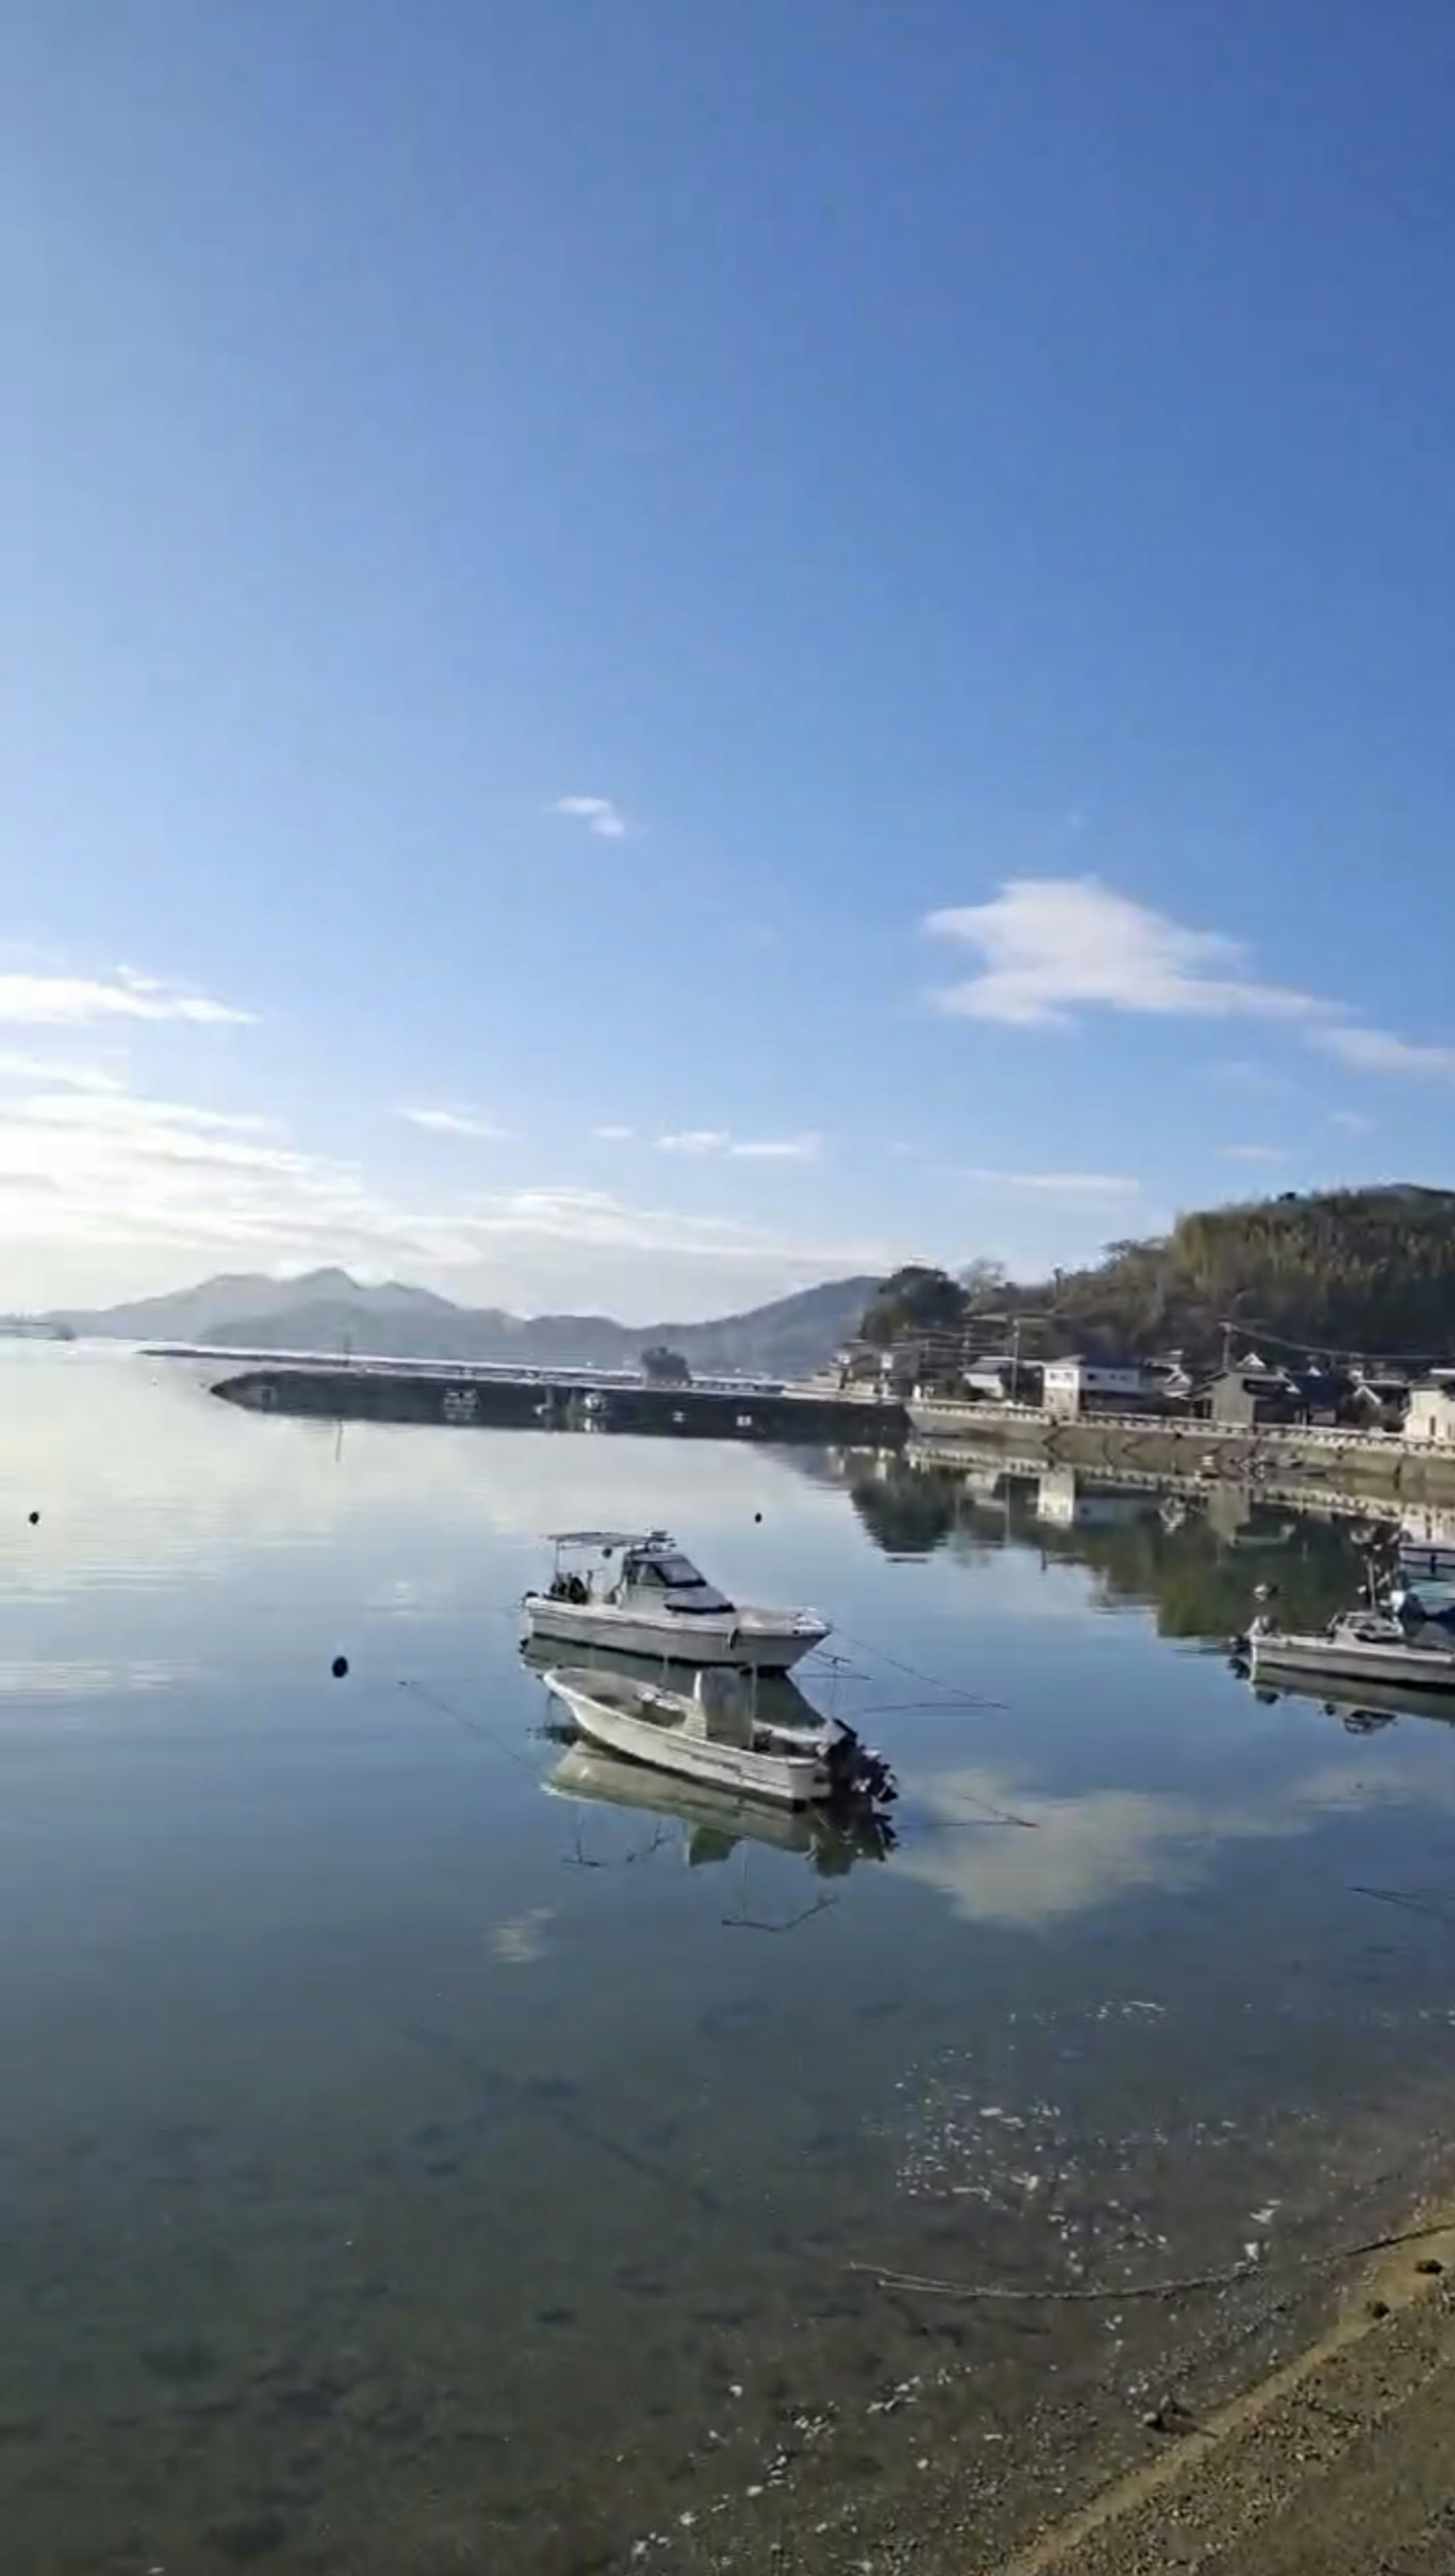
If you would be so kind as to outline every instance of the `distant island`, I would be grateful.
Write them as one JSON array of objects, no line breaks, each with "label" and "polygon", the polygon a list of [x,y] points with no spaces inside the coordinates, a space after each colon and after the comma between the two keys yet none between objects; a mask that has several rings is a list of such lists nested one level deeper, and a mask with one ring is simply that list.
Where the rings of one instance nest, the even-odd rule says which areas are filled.
[{"label": "distant island", "polygon": [[342,1269],[326,1268],[286,1280],[255,1274],[219,1276],[187,1289],[98,1310],[71,1310],[43,1320],[66,1333],[259,1352],[362,1353],[386,1357],[635,1369],[647,1358],[653,1375],[668,1383],[679,1362],[695,1373],[740,1373],[788,1380],[812,1376],[830,1367],[838,1349],[855,1334],[879,1282],[863,1275],[814,1286],[748,1311],[701,1323],[665,1322],[633,1327],[601,1315],[516,1316],[500,1309],[467,1307],[429,1290],[398,1283],[363,1284]]}]

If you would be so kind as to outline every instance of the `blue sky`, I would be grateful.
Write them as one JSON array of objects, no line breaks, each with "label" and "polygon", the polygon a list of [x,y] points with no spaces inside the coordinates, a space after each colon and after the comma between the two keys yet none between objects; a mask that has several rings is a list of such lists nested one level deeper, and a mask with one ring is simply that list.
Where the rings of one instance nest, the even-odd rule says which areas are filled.
[{"label": "blue sky", "polygon": [[13,373],[1,418],[9,697],[0,914],[0,1304],[129,1292],[217,1269],[342,1261],[494,1301],[699,1315],[901,1255],[1063,1263],[1210,1199],[1349,1178],[1451,1178],[1451,630],[1455,580],[1455,16],[1422,0],[1041,0],[693,0],[422,1],[18,0],[8,19],[0,212]]}]

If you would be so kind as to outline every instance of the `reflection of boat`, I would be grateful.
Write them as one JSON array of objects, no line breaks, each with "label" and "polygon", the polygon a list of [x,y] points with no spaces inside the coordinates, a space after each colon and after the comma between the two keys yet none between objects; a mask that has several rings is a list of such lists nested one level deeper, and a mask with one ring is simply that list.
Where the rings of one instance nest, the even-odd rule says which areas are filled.
[{"label": "reflection of boat", "polygon": [[528,1635],[590,1652],[602,1648],[673,1662],[785,1671],[829,1634],[828,1624],[814,1614],[735,1604],[708,1582],[665,1531],[642,1535],[604,1531],[566,1532],[554,1536],[555,1565],[549,1586],[525,1594]]},{"label": "reflection of boat", "polygon": [[761,1717],[740,1675],[708,1670],[698,1675],[691,1695],[600,1668],[565,1667],[549,1670],[544,1677],[548,1691],[568,1712],[581,1734],[604,1751],[673,1775],[791,1808],[849,1796],[862,1787],[874,1795],[887,1786],[887,1775],[850,1730],[829,1719],[805,1727],[779,1724]]},{"label": "reflection of boat", "polygon": [[1455,1724],[1455,1710],[1445,1692],[1421,1693],[1418,1688],[1361,1680],[1356,1698],[1345,1684],[1332,1689],[1318,1686],[1309,1676],[1280,1676],[1275,1688],[1267,1676],[1251,1684],[1263,1700],[1296,1699],[1320,1706],[1325,1715],[1338,1719],[1348,1733],[1373,1734],[1402,1716]]},{"label": "reflection of boat", "polygon": [[1347,1611],[1334,1618],[1322,1632],[1283,1632],[1264,1615],[1254,1620],[1246,1638],[1247,1658],[1255,1681],[1289,1671],[1359,1683],[1361,1695],[1366,1682],[1439,1691],[1455,1691],[1455,1647],[1415,1643],[1398,1620],[1377,1609]]},{"label": "reflection of boat", "polygon": [[684,1827],[686,1856],[690,1866],[703,1866],[726,1859],[744,1839],[807,1857],[821,1875],[842,1875],[856,1860],[885,1858],[895,1838],[889,1820],[865,1811],[842,1819],[819,1808],[787,1809],[651,1771],[578,1743],[569,1749],[543,1783],[550,1794],[677,1819]]}]

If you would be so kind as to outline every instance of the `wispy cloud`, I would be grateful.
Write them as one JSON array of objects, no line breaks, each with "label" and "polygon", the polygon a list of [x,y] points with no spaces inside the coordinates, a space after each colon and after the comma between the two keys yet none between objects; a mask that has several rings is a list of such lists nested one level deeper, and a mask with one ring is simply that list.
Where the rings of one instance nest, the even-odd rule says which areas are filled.
[{"label": "wispy cloud", "polygon": [[124,968],[107,978],[20,972],[0,973],[0,1024],[73,1026],[110,1021],[179,1022],[201,1025],[250,1025],[255,1017],[251,1012],[138,975]]},{"label": "wispy cloud", "polygon": [[[930,935],[970,949],[980,970],[935,994],[936,1007],[951,1014],[1019,1027],[1072,1027],[1087,1010],[1206,1019],[1251,1018],[1288,1024],[1306,1045],[1362,1072],[1455,1077],[1455,1045],[1418,1042],[1359,1023],[1348,1004],[1264,979],[1253,970],[1246,945],[1224,933],[1190,928],[1094,879],[1009,879],[989,903],[934,911],[922,925]],[[1224,1067],[1219,1078],[1247,1090],[1270,1087],[1257,1067]]]},{"label": "wispy cloud", "polygon": [[123,1092],[125,1084],[120,1075],[104,1067],[48,1058],[27,1053],[0,1052],[0,1082],[56,1086],[94,1094]]},{"label": "wispy cloud", "polygon": [[1455,1046],[1412,1042],[1385,1031],[1353,1025],[1331,1025],[1311,1033],[1310,1043],[1354,1070],[1376,1073],[1424,1075],[1447,1078],[1455,1075]]},{"label": "wispy cloud", "polygon": [[1126,1013],[1208,1017],[1251,1016],[1295,1021],[1313,1017],[1326,1007],[1306,993],[1262,981],[1248,971],[1246,951],[1239,942],[1217,932],[1190,929],[1092,879],[1008,880],[988,904],[936,911],[925,922],[929,934],[969,948],[981,960],[980,971],[936,996],[942,1010],[1020,1026],[1070,1026],[1079,1010],[1098,1007]]},{"label": "wispy cloud", "polygon": [[1245,1143],[1224,1146],[1218,1149],[1222,1158],[1254,1164],[1275,1165],[1288,1161],[1287,1149],[1263,1143]]},{"label": "wispy cloud", "polygon": [[629,1202],[609,1192],[565,1183],[408,1202],[379,1187],[355,1163],[309,1152],[263,1116],[128,1093],[49,1088],[14,1094],[0,1086],[0,1193],[10,1274],[29,1303],[54,1302],[60,1276],[72,1297],[113,1294],[123,1282],[158,1286],[191,1264],[274,1268],[337,1260],[374,1272],[488,1283],[506,1262],[553,1281],[557,1295],[591,1295],[593,1275],[642,1276],[647,1313],[653,1312],[669,1270],[704,1312],[723,1311],[747,1281],[769,1293],[807,1279],[892,1267],[891,1245],[785,1233],[725,1216]]},{"label": "wispy cloud", "polygon": [[733,1141],[729,1149],[731,1156],[747,1160],[807,1163],[817,1159],[821,1150],[821,1139],[815,1134],[807,1133],[782,1139],[746,1140]]},{"label": "wispy cloud", "polygon": [[471,1141],[498,1141],[505,1131],[476,1111],[443,1107],[423,1107],[403,1106],[395,1113],[408,1123],[427,1133]]},{"label": "wispy cloud", "polygon": [[624,839],[628,832],[627,822],[619,806],[609,798],[587,795],[574,795],[556,799],[548,810],[557,815],[582,822],[596,836],[610,840]]},{"label": "wispy cloud", "polygon": [[635,1130],[628,1124],[605,1124],[596,1127],[593,1132],[598,1140],[609,1142],[628,1142],[634,1140]]},{"label": "wispy cloud", "polygon": [[1139,1196],[1142,1184],[1134,1177],[1072,1171],[1027,1172],[957,1165],[943,1167],[949,1176],[979,1187],[1072,1197],[1099,1198]]},{"label": "wispy cloud", "polygon": [[806,1163],[818,1160],[822,1141],[818,1135],[809,1133],[780,1139],[735,1139],[729,1131],[698,1129],[663,1134],[655,1140],[658,1151],[687,1156],[716,1156],[755,1161]]},{"label": "wispy cloud", "polygon": [[1329,1124],[1352,1136],[1361,1137],[1373,1133],[1374,1121],[1361,1113],[1344,1110],[1330,1112]]}]

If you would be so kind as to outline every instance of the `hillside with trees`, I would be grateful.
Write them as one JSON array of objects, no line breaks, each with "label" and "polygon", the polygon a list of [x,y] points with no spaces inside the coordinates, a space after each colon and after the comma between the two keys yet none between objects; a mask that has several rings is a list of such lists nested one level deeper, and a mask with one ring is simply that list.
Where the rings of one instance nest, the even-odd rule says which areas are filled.
[{"label": "hillside with trees", "polygon": [[1037,1282],[1012,1283],[980,1263],[958,1280],[915,1266],[882,1283],[865,1314],[864,1337],[881,1344],[902,1334],[946,1329],[953,1312],[985,1341],[1019,1316],[1025,1352],[1046,1358],[1070,1351],[1110,1359],[1179,1350],[1193,1367],[1216,1361],[1229,1324],[1240,1347],[1266,1342],[1346,1355],[1431,1358],[1455,1351],[1455,1192],[1411,1185],[1276,1197],[1181,1215],[1166,1236],[1112,1243],[1099,1263]]}]

